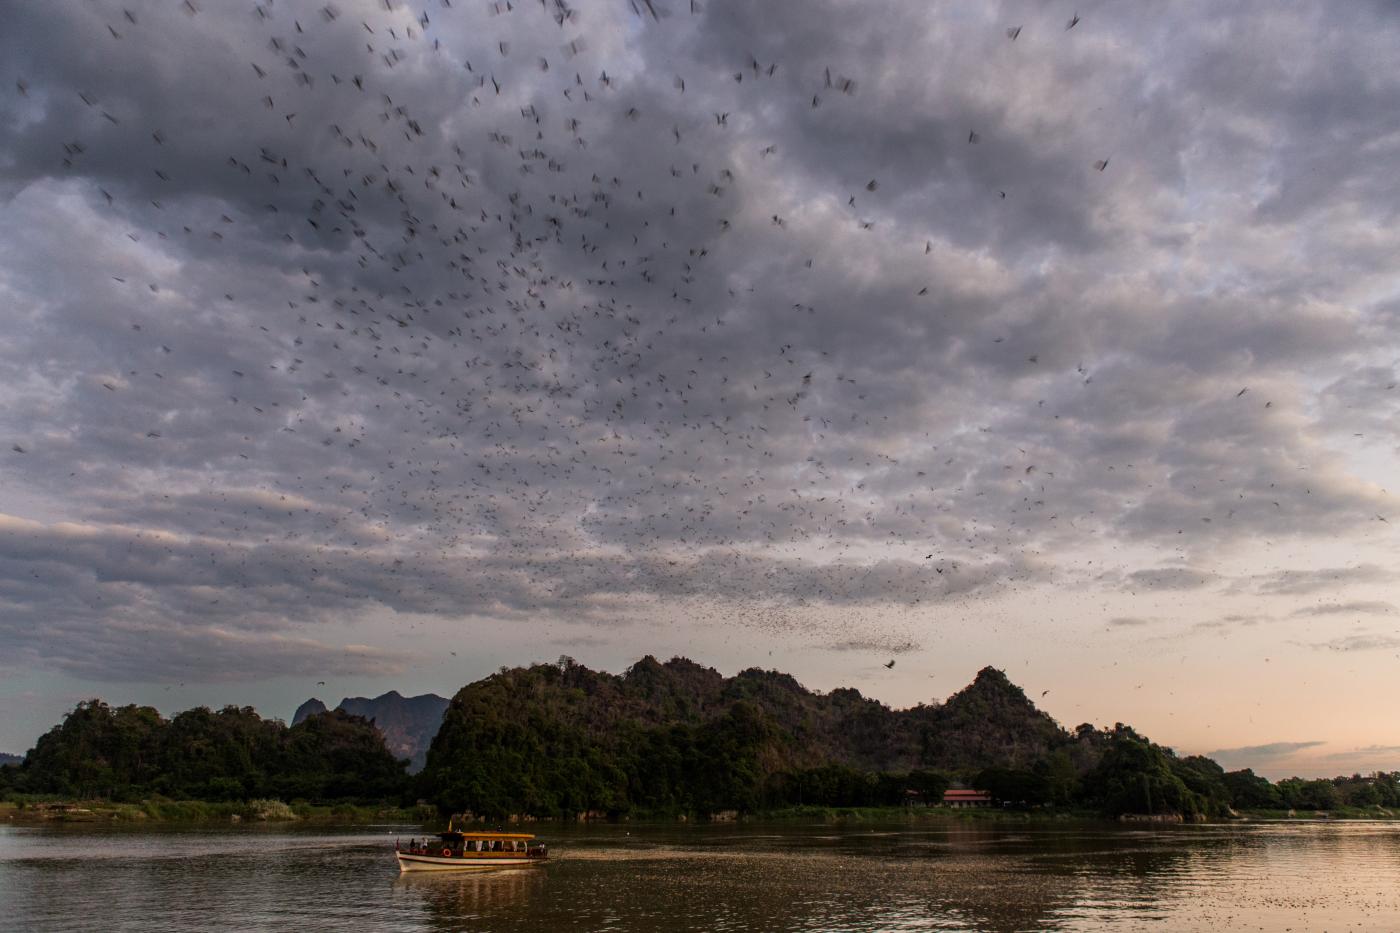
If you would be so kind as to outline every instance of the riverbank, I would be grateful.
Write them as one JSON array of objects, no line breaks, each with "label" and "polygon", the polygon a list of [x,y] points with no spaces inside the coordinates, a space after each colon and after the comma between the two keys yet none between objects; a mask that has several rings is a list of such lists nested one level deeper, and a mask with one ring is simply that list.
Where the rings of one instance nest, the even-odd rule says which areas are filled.
[{"label": "riverbank", "polygon": [[[424,804],[409,808],[382,804],[312,804],[300,800],[289,803],[278,800],[218,801],[176,800],[156,798],[135,802],[32,797],[0,801],[0,823],[25,824],[48,823],[139,823],[143,822],[306,823],[350,825],[376,823],[435,824],[443,820],[434,806]],[[475,820],[458,814],[459,822],[501,823],[620,822],[643,824],[766,822],[849,824],[868,823],[986,823],[990,824],[1115,822],[1098,810],[1074,808],[1047,808],[1025,809],[922,807],[843,807],[799,806],[741,814],[731,810],[707,815],[654,813],[638,813],[610,820],[603,814],[583,819]],[[1296,810],[1250,810],[1207,822],[1353,820],[1400,820],[1400,813],[1377,806],[1364,808],[1341,808],[1330,811]],[[1119,819],[1128,822],[1179,822],[1168,816]]]},{"label": "riverbank", "polygon": [[1089,823],[1116,822],[1158,824],[1188,822],[1230,823],[1234,822],[1304,820],[1400,820],[1400,814],[1380,807],[1338,809],[1331,811],[1295,810],[1259,810],[1237,811],[1231,816],[1198,821],[1189,820],[1173,814],[1110,816],[1091,808],[1040,808],[1022,809],[991,807],[982,808],[922,807],[830,807],[809,805],[749,812],[723,811],[707,814],[678,814],[670,812],[638,812],[611,818],[601,812],[582,813],[572,818],[511,817],[504,820],[480,819],[470,814],[455,814],[458,823],[490,824],[623,822],[642,824],[694,823],[708,824],[767,822],[850,824],[867,823],[907,823],[911,824],[970,823],[1004,824]]},{"label": "riverbank", "polygon": [[920,822],[946,821],[963,822],[1047,822],[1102,821],[1108,818],[1098,811],[1086,809],[1047,809],[1019,810],[995,808],[906,807],[838,807],[800,806],[759,812],[747,818],[766,821],[821,822],[843,823],[850,822],[892,822],[897,821]]},{"label": "riverbank", "polygon": [[[866,822],[924,822],[995,823],[1151,822],[1184,822],[1178,817],[1163,815],[1116,818],[1092,808],[1037,808],[1031,809],[920,807],[836,807],[802,806],[757,812],[737,818],[742,821],[855,823]],[[1203,822],[1222,823],[1247,821],[1314,820],[1324,819],[1345,820],[1400,820],[1400,814],[1382,807],[1342,808],[1330,811],[1296,810],[1252,810],[1236,812],[1235,816],[1212,819]],[[732,821],[727,815],[721,822]]]},{"label": "riverbank", "polygon": [[429,805],[407,808],[385,805],[288,803],[278,800],[222,801],[169,800],[158,798],[134,802],[116,802],[97,800],[40,799],[0,800],[0,823],[116,823],[167,822],[282,823],[303,822],[350,825],[372,823],[425,823],[437,819],[437,810]]}]

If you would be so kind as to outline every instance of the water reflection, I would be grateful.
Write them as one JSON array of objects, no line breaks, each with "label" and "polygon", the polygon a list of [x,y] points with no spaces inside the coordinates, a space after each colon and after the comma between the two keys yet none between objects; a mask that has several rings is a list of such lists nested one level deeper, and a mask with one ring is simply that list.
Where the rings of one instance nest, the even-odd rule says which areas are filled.
[{"label": "water reflection", "polygon": [[113,929],[182,931],[218,928],[264,930],[682,930],[890,930],[1083,931],[1113,928],[1298,930],[1315,929],[1391,931],[1400,925],[1400,824],[1343,824],[1164,827],[920,824],[874,827],[745,825],[712,827],[620,826],[551,827],[548,834],[555,857],[546,866],[461,873],[398,874],[392,855],[393,834],[312,830],[0,829],[0,925],[27,930]]},{"label": "water reflection", "polygon": [[411,872],[400,875],[394,882],[396,897],[415,899],[434,917],[443,920],[459,919],[465,921],[496,916],[503,912],[526,912],[531,898],[538,896],[545,882],[546,866],[494,869],[466,872]]}]

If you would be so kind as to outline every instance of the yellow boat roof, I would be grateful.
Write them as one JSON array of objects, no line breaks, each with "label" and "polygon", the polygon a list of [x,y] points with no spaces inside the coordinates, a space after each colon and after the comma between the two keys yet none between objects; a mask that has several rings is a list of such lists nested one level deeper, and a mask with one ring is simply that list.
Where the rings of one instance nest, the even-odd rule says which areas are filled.
[{"label": "yellow boat roof", "polygon": [[457,830],[452,830],[437,834],[440,838],[453,838],[499,840],[527,840],[535,838],[534,834],[520,833],[486,832],[465,832]]}]

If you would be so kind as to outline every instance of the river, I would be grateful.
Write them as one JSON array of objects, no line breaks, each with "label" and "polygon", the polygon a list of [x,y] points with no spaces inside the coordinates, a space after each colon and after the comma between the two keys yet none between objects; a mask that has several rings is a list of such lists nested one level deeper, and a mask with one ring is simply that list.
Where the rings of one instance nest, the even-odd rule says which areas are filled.
[{"label": "river", "polygon": [[0,928],[29,931],[121,930],[142,931],[460,931],[881,930],[1089,931],[1100,930],[1394,931],[1400,928],[1400,823],[1306,822],[1134,827],[1103,824],[949,823],[793,826],[789,824],[540,826],[554,856],[547,866],[489,872],[399,876],[391,851],[395,837],[415,834],[416,827],[299,827],[81,826],[0,827]]}]

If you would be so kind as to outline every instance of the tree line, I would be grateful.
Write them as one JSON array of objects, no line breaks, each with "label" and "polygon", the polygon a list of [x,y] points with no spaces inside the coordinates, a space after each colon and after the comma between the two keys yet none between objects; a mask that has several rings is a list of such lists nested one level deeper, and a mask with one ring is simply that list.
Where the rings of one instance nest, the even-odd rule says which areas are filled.
[{"label": "tree line", "polygon": [[[320,712],[291,727],[244,707],[196,708],[166,719],[150,707],[83,702],[38,741],[20,765],[0,766],[0,792],[131,801],[160,796],[178,800],[231,801],[270,797],[290,801],[429,802],[441,811],[497,819],[516,815],[569,818],[586,812],[618,818],[767,811],[795,807],[882,807],[938,803],[954,783],[987,791],[1000,807],[1089,809],[1104,814],[1179,814],[1186,818],[1222,817],[1239,810],[1400,807],[1400,772],[1322,780],[1287,779],[1274,783],[1248,770],[1227,771],[1206,756],[1180,756],[1122,724],[1104,730],[1085,725],[1014,759],[993,747],[974,760],[959,751],[960,767],[938,767],[936,760],[895,768],[864,767],[803,748],[789,722],[756,699],[734,699],[720,714],[686,720],[673,713],[656,715],[624,694],[611,695],[605,710],[588,688],[542,667],[510,673],[518,690],[464,688],[445,717],[421,775],[409,776],[371,721],[339,711]],[[922,739],[917,745],[946,756],[947,733]]]},{"label": "tree line", "polygon": [[160,795],[171,799],[216,801],[270,798],[313,801],[383,800],[400,797],[409,790],[405,764],[389,754],[377,729],[368,720],[336,711],[317,714],[294,726],[262,718],[252,708],[229,706],[217,711],[202,707],[183,712],[167,720],[152,707],[132,705],[113,707],[97,699],[81,703],[60,723],[42,736],[20,765],[0,768],[0,791],[126,802]]},{"label": "tree line", "polygon": [[950,771],[922,767],[895,771],[864,769],[835,761],[808,767],[786,767],[779,763],[791,759],[791,736],[756,704],[738,700],[722,716],[702,722],[646,726],[633,720],[611,724],[606,740],[575,717],[560,714],[559,704],[581,699],[564,694],[534,696],[523,716],[518,704],[499,702],[489,693],[476,693],[448,712],[419,780],[420,794],[443,810],[495,819],[517,814],[552,816],[598,813],[615,817],[762,811],[800,806],[871,807],[937,803],[954,782],[987,791],[999,806],[1018,808],[1060,807],[1095,811],[1109,816],[1178,814],[1185,818],[1219,818],[1240,810],[1400,806],[1400,773],[1329,780],[1286,779],[1275,784],[1247,769],[1226,772],[1217,762],[1202,756],[1180,757],[1121,723],[1107,730],[1082,725],[1068,741],[1024,767],[993,766]]}]

